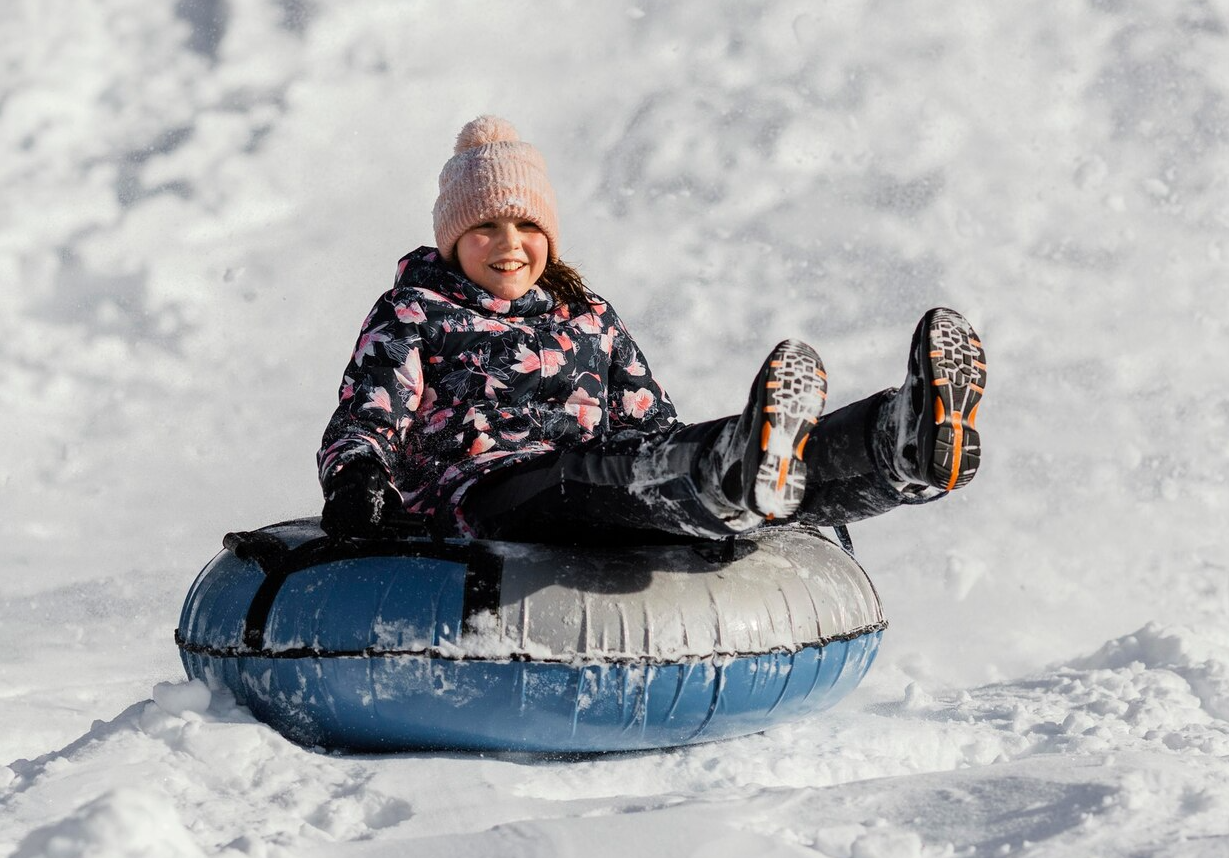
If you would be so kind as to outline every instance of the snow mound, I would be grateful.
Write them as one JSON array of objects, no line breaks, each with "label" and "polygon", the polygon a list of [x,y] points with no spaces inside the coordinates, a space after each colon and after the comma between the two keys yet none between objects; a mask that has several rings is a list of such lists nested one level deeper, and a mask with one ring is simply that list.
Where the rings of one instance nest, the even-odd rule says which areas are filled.
[{"label": "snow mound", "polygon": [[[134,704],[110,722],[97,722],[89,732],[65,748],[34,760],[19,760],[2,770],[10,781],[0,796],[6,822],[0,828],[0,853],[15,830],[31,832],[17,844],[17,856],[171,856],[177,858],[207,854],[292,855],[278,846],[303,841],[363,840],[412,816],[409,803],[366,786],[369,774],[359,763],[302,749],[254,719],[223,690],[212,692],[199,681],[158,684],[153,700]],[[48,807],[74,808],[59,819],[46,820]],[[129,786],[99,791],[102,786],[118,783]]]},{"label": "snow mound", "polygon": [[1229,722],[1229,642],[1214,642],[1189,630],[1167,628],[1155,623],[1150,623],[1135,633],[1109,642],[1088,657],[1069,663],[1072,669],[1123,671],[1138,673],[1150,671],[1170,672],[1180,679],[1199,700],[1201,708],[1213,719]]},{"label": "snow mound", "polygon": [[986,751],[1005,759],[1042,754],[1096,754],[1117,750],[1179,752],[1216,758],[1229,755],[1229,649],[1192,631],[1149,624],[1133,634],[1110,641],[1089,656],[1075,659],[1036,676],[988,685],[933,699],[913,685],[903,702],[883,709],[894,714],[909,713],[948,722],[962,722],[973,727],[984,752],[968,762],[992,762]]},{"label": "snow mound", "polygon": [[114,790],[86,804],[64,819],[35,830],[23,840],[13,858],[78,858],[85,855],[95,858],[202,858],[206,854],[196,844],[166,797],[136,788],[127,787]]}]

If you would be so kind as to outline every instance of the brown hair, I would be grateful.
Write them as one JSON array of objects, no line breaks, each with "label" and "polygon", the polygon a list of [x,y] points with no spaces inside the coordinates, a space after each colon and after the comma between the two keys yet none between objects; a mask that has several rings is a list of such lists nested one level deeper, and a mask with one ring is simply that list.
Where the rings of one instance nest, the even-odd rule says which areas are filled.
[{"label": "brown hair", "polygon": [[586,292],[586,285],[581,274],[576,269],[559,259],[549,259],[543,272],[535,284],[561,305],[566,305],[575,312],[586,312],[591,304]]}]

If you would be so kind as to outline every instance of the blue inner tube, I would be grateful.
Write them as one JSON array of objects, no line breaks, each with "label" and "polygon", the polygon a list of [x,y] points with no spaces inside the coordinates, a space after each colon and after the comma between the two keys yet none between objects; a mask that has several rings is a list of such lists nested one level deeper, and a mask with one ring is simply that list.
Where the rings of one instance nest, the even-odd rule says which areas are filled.
[{"label": "blue inner tube", "polygon": [[175,638],[188,676],[230,689],[256,716],[301,744],[359,751],[450,749],[577,753],[671,747],[757,732],[828,708],[855,688],[872,664],[886,622],[872,584],[853,556],[812,528],[790,525],[763,528],[739,539],[632,547],[592,547],[433,539],[426,534],[381,542],[332,541],[310,517],[226,537],[224,548],[201,573],[186,598]]}]

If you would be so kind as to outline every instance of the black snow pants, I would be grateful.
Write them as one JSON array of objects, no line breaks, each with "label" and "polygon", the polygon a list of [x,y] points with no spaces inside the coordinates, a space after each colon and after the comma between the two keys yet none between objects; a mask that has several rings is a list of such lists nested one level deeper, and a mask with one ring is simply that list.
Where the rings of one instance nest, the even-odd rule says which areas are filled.
[{"label": "black snow pants", "polygon": [[[507,465],[471,486],[460,506],[463,518],[478,537],[532,542],[639,543],[667,542],[680,536],[716,539],[745,531],[761,523],[754,515],[722,519],[702,497],[706,481],[699,464],[722,431],[737,415],[703,423],[686,425],[660,435],[624,434],[576,448],[555,451],[529,461]],[[811,432],[804,453],[807,469],[807,489],[795,518],[822,526],[837,526],[886,512],[908,501],[883,474],[874,454],[876,416],[885,391],[822,416]]]}]

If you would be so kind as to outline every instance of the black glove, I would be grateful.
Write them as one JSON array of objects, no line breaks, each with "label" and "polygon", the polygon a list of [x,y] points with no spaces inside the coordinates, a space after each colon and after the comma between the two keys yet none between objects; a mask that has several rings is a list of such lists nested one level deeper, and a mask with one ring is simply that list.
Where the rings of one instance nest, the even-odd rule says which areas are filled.
[{"label": "black glove", "polygon": [[408,518],[402,507],[400,495],[391,483],[388,474],[378,462],[366,457],[359,457],[346,462],[325,485],[325,499],[320,526],[329,536],[370,538],[394,536],[399,528]]}]

